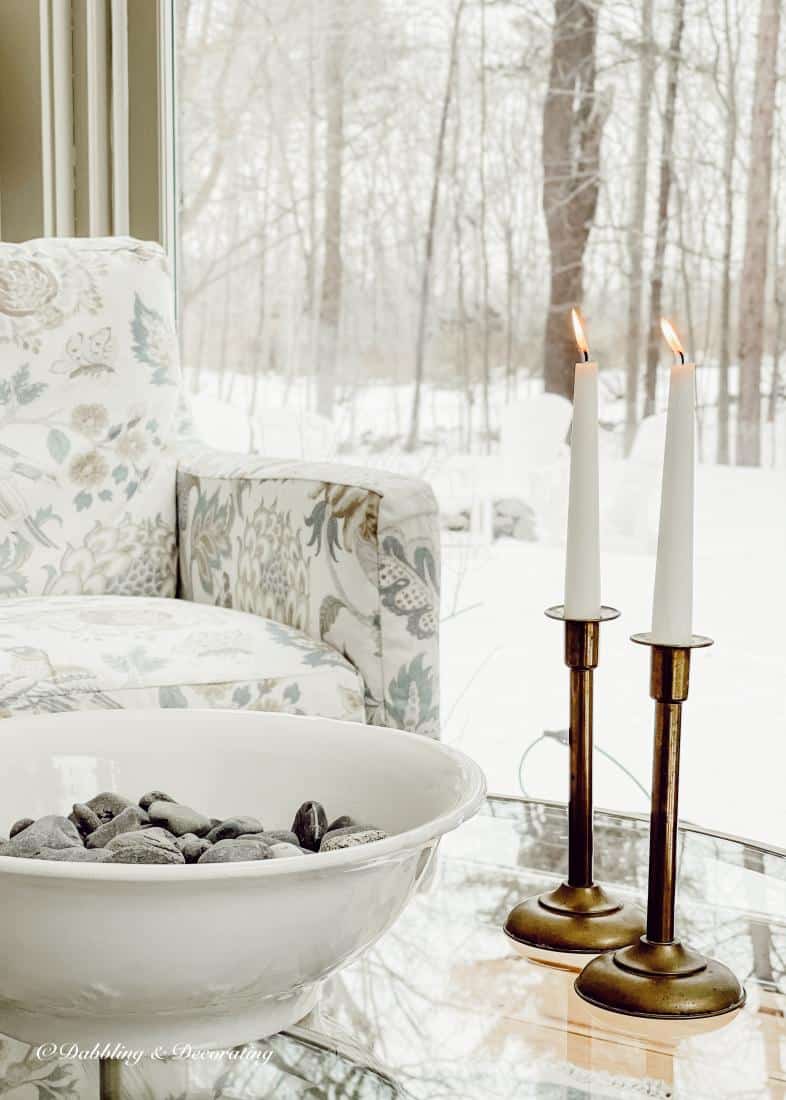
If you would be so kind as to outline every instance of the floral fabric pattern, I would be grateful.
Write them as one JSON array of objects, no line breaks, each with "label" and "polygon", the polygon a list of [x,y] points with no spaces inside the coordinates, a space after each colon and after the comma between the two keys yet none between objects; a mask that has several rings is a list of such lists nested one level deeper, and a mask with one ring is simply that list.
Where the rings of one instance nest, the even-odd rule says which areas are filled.
[{"label": "floral fabric pattern", "polygon": [[[172,287],[162,248],[125,238],[44,240],[0,247],[0,714],[134,706],[209,706],[272,709],[374,722],[439,736],[438,679],[439,544],[436,502],[428,485],[407,478],[332,465],[275,462],[203,450],[195,440],[179,369]],[[181,600],[175,601],[179,562]]]},{"label": "floral fabric pattern", "polygon": [[0,603],[0,718],[20,713],[52,713],[75,710],[138,707],[213,707],[311,714],[364,722],[363,682],[352,665],[329,644],[316,642],[293,628],[253,615],[173,599],[113,596],[15,597]]},{"label": "floral fabric pattern", "polygon": [[160,246],[119,238],[33,241],[23,245],[0,244],[0,594],[0,598],[56,592],[119,592],[152,596],[174,596],[176,579],[174,439],[183,415],[171,286],[165,255]]},{"label": "floral fabric pattern", "polygon": [[179,553],[182,594],[189,600],[249,611],[296,628],[315,640],[327,643],[351,660],[365,681],[366,720],[435,736],[439,734],[438,635],[439,599],[439,536],[436,503],[431,489],[424,483],[374,471],[324,464],[278,462],[193,448],[181,457],[178,474]]}]

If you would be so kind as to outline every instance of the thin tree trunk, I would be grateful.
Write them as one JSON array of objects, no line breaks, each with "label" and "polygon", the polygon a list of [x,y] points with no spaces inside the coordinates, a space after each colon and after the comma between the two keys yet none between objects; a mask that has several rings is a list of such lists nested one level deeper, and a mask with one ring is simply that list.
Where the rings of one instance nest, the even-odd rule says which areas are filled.
[{"label": "thin tree trunk", "polygon": [[645,401],[644,416],[651,416],[655,410],[657,383],[657,369],[660,358],[662,341],[659,324],[662,307],[662,297],[665,253],[668,234],[669,203],[672,183],[672,161],[682,34],[684,26],[685,0],[674,0],[673,24],[667,71],[667,85],[661,149],[656,240],[650,286],[650,311],[645,383]]},{"label": "thin tree trunk", "polygon": [[633,197],[631,216],[627,237],[627,247],[630,272],[626,342],[626,410],[624,452],[629,455],[635,436],[638,422],[639,388],[641,345],[644,242],[649,156],[650,106],[653,93],[655,70],[653,51],[653,0],[643,0],[641,23],[641,50],[636,118]]},{"label": "thin tree trunk", "polygon": [[[773,207],[773,254],[774,260],[773,301],[775,312],[775,325],[772,355],[772,374],[768,399],[767,418],[768,423],[775,425],[780,385],[780,367],[786,331],[786,287],[783,282],[786,278],[786,267],[780,263],[780,231],[781,221],[779,212],[780,194],[780,187],[776,186]],[[775,449],[773,445],[772,465],[775,465]],[[773,442],[777,434],[773,429]]]},{"label": "thin tree trunk", "polygon": [[[255,331],[250,341],[252,386],[249,404],[249,450],[254,450],[253,426],[258,407],[261,377],[270,367],[269,357],[270,349],[270,304],[271,296],[268,274],[268,251],[266,248],[259,262],[259,295],[257,305],[257,317]],[[267,237],[273,186],[272,172],[273,162],[273,121],[271,117],[267,132],[265,154],[265,170],[262,211],[261,231],[263,239]],[[268,103],[270,101],[270,81],[268,73],[267,78]]]},{"label": "thin tree trunk", "polygon": [[480,135],[478,155],[480,206],[479,212],[480,232],[482,288],[482,396],[485,442],[484,451],[489,452],[491,442],[490,403],[489,393],[490,383],[489,313],[490,309],[489,290],[489,259],[487,235],[487,190],[486,167],[488,107],[487,101],[486,46],[486,0],[480,0]]},{"label": "thin tree trunk", "polygon": [[344,142],[344,83],[345,23],[344,0],[333,0],[333,19],[326,36],[326,88],[326,143],[325,148],[326,170],[324,222],[324,261],[320,310],[317,374],[317,413],[332,420],[335,393],[339,327],[343,275],[341,250],[342,236],[342,193]]},{"label": "thin tree trunk", "polygon": [[738,465],[757,466],[761,460],[761,374],[764,345],[765,301],[772,165],[772,154],[779,32],[782,0],[761,0],[759,15],[757,59],[752,113],[747,201],[746,236],[740,293],[739,353],[740,373],[736,460]]},{"label": "thin tree trunk", "polygon": [[[208,169],[195,189],[189,189],[189,203],[183,203],[179,216],[182,222],[182,230],[186,232],[197,223],[198,217],[212,197],[225,163],[225,157],[228,144],[225,139],[231,127],[225,103],[225,97],[239,36],[242,28],[242,9],[239,4],[234,10],[229,37],[225,47],[220,72],[215,84],[215,98],[213,109],[218,140],[211,143],[213,155]],[[202,23],[202,41],[208,49],[209,23],[212,13],[212,3],[205,5]]]},{"label": "thin tree trunk", "polygon": [[472,448],[473,407],[474,399],[467,344],[467,333],[468,323],[466,303],[466,284],[462,219],[462,190],[459,169],[459,152],[462,134],[461,89],[461,73],[460,62],[457,57],[455,77],[456,90],[457,89],[452,163],[453,207],[453,227],[456,247],[457,267],[457,281],[456,285],[458,324],[457,353],[465,399],[465,412],[466,422],[463,444],[465,451],[470,452]]},{"label": "thin tree trunk", "polygon": [[461,17],[465,0],[459,0],[455,13],[451,36],[449,60],[438,132],[426,235],[415,351],[414,390],[409,432],[405,447],[406,451],[413,451],[417,446],[419,437],[421,400],[427,322],[430,303],[432,272],[437,219],[447,123],[450,107],[456,65]]},{"label": "thin tree trunk", "polygon": [[512,399],[514,376],[513,351],[514,304],[516,276],[513,235],[513,226],[509,221],[505,227],[506,283],[506,330],[505,353],[506,395],[508,400]]},{"label": "thin tree trunk", "polygon": [[[699,346],[696,335],[692,287],[697,274],[701,276],[689,262],[688,247],[685,238],[685,217],[690,225],[690,207],[686,217],[685,207],[689,197],[684,188],[678,185],[675,189],[676,197],[679,252],[680,256],[680,268],[682,279],[682,299],[684,303],[684,336],[687,346],[693,349]],[[694,372],[695,411],[696,429],[696,457],[700,464],[704,462],[704,408],[700,399],[699,386],[700,366]],[[711,286],[711,277],[706,281]]]},{"label": "thin tree trunk", "polygon": [[316,27],[316,0],[310,0],[309,7],[308,107],[307,132],[308,222],[309,249],[306,270],[305,311],[309,321],[307,333],[310,365],[316,373],[319,329],[317,301],[318,282],[317,205],[317,98],[315,53],[318,48],[319,38]]},{"label": "thin tree trunk", "polygon": [[721,297],[717,442],[716,447],[716,464],[727,465],[730,461],[730,427],[729,422],[730,400],[729,377],[731,358],[731,325],[732,265],[735,197],[733,184],[738,128],[736,85],[736,59],[733,54],[729,0],[724,1],[724,21],[727,57],[727,116],[724,146],[723,175],[724,181],[724,234],[722,263],[723,267]]},{"label": "thin tree trunk", "polygon": [[[224,292],[220,352],[218,357],[219,379],[219,395],[221,399],[231,400],[237,371],[228,369],[228,352],[230,336],[232,329],[231,317],[232,313],[232,299],[234,287],[234,274],[231,270],[226,274]],[[230,238],[233,242],[237,241],[239,221],[239,207],[236,202],[233,209]],[[225,399],[225,387],[228,393]]]},{"label": "thin tree trunk", "polygon": [[543,111],[543,182],[542,201],[548,232],[551,264],[549,309],[545,337],[544,390],[572,398],[575,349],[568,319],[570,307],[581,302],[583,295],[583,256],[596,209],[599,187],[599,152],[604,116],[595,97],[597,13],[595,4],[585,0],[556,0],[549,83]]}]

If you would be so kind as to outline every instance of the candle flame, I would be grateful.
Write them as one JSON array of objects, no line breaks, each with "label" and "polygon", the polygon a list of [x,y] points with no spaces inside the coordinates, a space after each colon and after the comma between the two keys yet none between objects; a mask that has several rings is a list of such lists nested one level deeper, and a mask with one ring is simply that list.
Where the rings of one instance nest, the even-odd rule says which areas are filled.
[{"label": "candle flame", "polygon": [[685,361],[684,350],[680,340],[672,324],[665,318],[661,318],[660,324],[663,335],[674,354],[684,363]]},{"label": "candle flame", "polygon": [[584,329],[577,310],[574,307],[571,311],[571,315],[574,333],[579,350],[582,354],[585,361],[589,361],[589,348]]}]

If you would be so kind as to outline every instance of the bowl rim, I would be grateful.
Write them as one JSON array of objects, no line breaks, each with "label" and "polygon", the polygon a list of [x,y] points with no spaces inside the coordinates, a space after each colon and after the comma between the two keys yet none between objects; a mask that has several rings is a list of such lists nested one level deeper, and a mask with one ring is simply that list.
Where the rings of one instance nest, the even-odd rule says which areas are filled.
[{"label": "bowl rim", "polygon": [[[422,848],[458,827],[477,812],[487,793],[486,777],[479,765],[463,752],[424,735],[389,727],[311,715],[241,711],[224,708],[190,708],[186,710],[161,708],[133,708],[109,713],[73,711],[62,714],[23,716],[9,720],[9,724],[24,721],[41,725],[100,713],[103,720],[134,716],[142,723],[147,719],[177,725],[196,713],[202,717],[213,714],[224,719],[277,723],[282,721],[300,724],[330,724],[359,737],[379,736],[415,743],[424,751],[452,761],[464,780],[464,793],[459,805],[421,825],[378,841],[355,847],[311,855],[306,858],[274,859],[200,865],[121,864],[57,861],[0,855],[0,874],[6,881],[11,876],[88,881],[92,883],[113,882],[188,884],[244,879],[274,878],[292,875],[321,875],[336,869],[355,869],[389,861],[398,856]],[[2,736],[6,722],[0,722],[0,755],[2,751]]]}]

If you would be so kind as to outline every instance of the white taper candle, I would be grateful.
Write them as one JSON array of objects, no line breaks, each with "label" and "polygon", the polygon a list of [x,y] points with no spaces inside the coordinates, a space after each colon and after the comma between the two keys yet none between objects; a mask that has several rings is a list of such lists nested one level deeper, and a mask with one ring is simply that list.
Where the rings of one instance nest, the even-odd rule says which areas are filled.
[{"label": "white taper candle", "polygon": [[[692,636],[695,438],[695,365],[677,360],[671,368],[661,495],[661,501],[652,621],[652,636],[656,643],[675,646],[689,644]],[[664,332],[681,360],[682,352],[673,329],[664,327]]]},{"label": "white taper candle", "polygon": [[599,618],[601,606],[600,587],[599,514],[598,428],[598,367],[596,362],[578,362],[575,367],[572,429],[571,434],[570,475],[564,603],[565,619],[586,620]]}]

